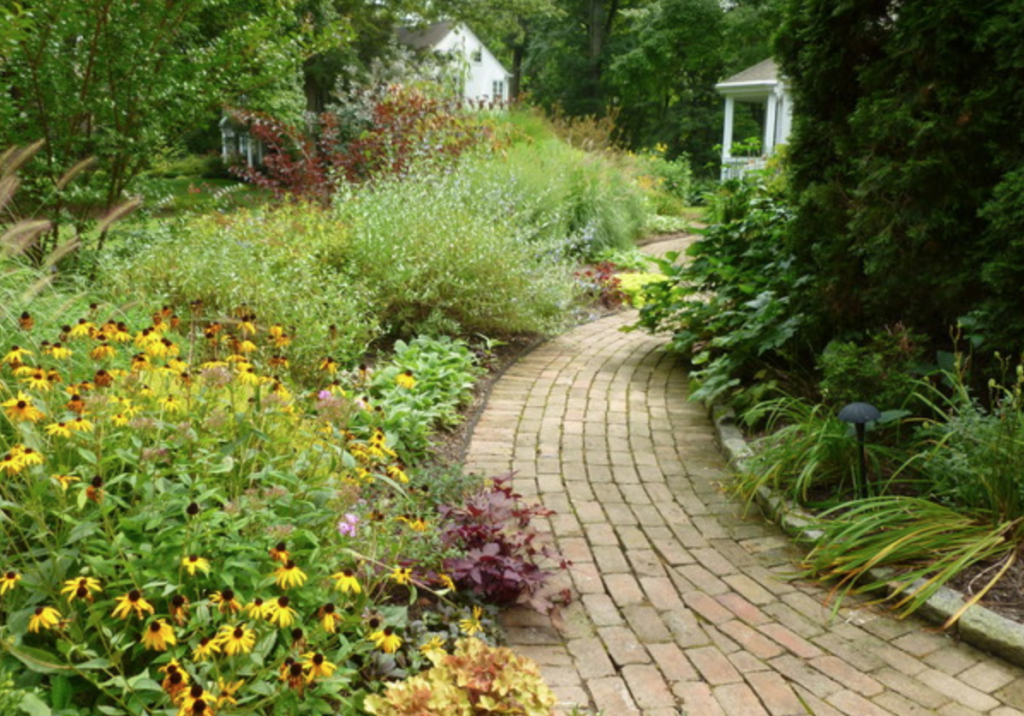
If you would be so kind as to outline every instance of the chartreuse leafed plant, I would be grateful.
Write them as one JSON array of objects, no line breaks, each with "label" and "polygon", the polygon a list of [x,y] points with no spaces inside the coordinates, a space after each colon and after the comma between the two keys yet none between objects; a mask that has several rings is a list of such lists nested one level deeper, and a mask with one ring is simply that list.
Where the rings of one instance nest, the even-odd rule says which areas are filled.
[{"label": "chartreuse leafed plant", "polygon": [[[23,709],[64,714],[355,713],[378,683],[429,663],[419,647],[447,649],[459,633],[486,633],[484,612],[457,607],[453,578],[442,570],[446,560],[460,554],[441,540],[441,519],[427,484],[399,460],[400,431],[386,424],[390,399],[427,388],[435,377],[446,395],[461,395],[472,371],[465,359],[448,364],[420,346],[420,361],[347,373],[328,355],[317,362],[315,388],[296,390],[283,372],[296,347],[284,325],[260,321],[244,306],[226,316],[208,315],[202,305],[158,308],[134,326],[108,306],[96,305],[73,317],[38,313],[26,302],[1,317],[4,341],[0,357],[0,673],[13,674]],[[439,491],[456,501],[470,486]]]},{"label": "chartreuse leafed plant", "polygon": [[366,701],[367,712],[380,716],[473,716],[477,714],[500,713],[518,716],[549,716],[558,700],[542,679],[538,666],[531,660],[516,654],[507,648],[493,647],[477,639],[460,639],[452,655],[436,650],[427,653],[435,666],[425,672],[389,686],[383,694],[370,696]]}]

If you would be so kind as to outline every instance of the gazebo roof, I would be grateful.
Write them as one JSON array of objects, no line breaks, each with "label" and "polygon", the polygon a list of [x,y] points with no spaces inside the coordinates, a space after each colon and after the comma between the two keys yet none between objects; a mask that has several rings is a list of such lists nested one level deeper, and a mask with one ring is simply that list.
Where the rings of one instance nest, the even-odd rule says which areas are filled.
[{"label": "gazebo roof", "polygon": [[738,73],[715,85],[715,90],[724,95],[741,95],[766,94],[779,84],[780,80],[777,64],[770,58],[745,69]]}]

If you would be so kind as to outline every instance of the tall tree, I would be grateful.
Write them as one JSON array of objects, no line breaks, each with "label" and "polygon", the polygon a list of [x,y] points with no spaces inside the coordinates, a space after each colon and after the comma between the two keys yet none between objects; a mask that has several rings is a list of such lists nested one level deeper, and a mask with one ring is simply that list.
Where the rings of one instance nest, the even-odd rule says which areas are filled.
[{"label": "tall tree", "polygon": [[1024,3],[989,0],[854,0],[838,4],[825,0],[790,0],[778,46],[783,71],[792,80],[796,111],[790,151],[793,194],[799,210],[790,240],[806,272],[815,278],[810,304],[822,307],[822,323],[845,331],[872,329],[902,321],[911,328],[942,337],[959,318],[968,316],[975,329],[1009,348],[1024,349],[1024,322],[1019,319],[1019,286],[1024,277],[1024,250],[1020,230],[1024,223],[1024,204],[1018,198],[1024,188],[1024,52],[1016,39],[1024,34]]},{"label": "tall tree", "polygon": [[620,108],[620,125],[628,142],[635,146],[667,144],[672,155],[687,152],[702,164],[710,159],[712,147],[717,142],[720,101],[713,88],[723,71],[722,48],[724,12],[717,0],[657,0],[648,6],[625,12],[627,27],[618,52],[610,63],[607,86],[616,106]]},{"label": "tall tree", "polygon": [[[45,139],[43,152],[24,169],[28,174],[17,205],[25,214],[40,211],[62,222],[69,214],[78,227],[122,201],[124,193],[158,148],[209,115],[210,108],[235,100],[240,93],[252,92],[294,72],[306,54],[316,50],[311,31],[290,2],[237,0],[37,0],[32,5],[33,22],[12,46],[4,68],[7,86],[5,100],[16,112],[0,126],[0,146],[26,144]],[[94,162],[74,183],[61,180],[72,167],[83,167],[86,160]],[[49,240],[56,243],[58,235],[55,229]],[[333,26],[330,41],[339,36]]]}]

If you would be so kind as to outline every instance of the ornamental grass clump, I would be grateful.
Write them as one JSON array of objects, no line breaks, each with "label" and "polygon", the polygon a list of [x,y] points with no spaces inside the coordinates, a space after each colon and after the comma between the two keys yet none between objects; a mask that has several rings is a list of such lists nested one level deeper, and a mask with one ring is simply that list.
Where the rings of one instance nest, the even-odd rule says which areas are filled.
[{"label": "ornamental grass clump", "polygon": [[912,405],[923,406],[926,417],[910,417],[899,411],[902,422],[869,434],[867,448],[870,497],[858,499],[849,494],[857,464],[856,443],[849,426],[840,425],[828,407],[788,399],[769,404],[771,418],[786,424],[759,443],[760,452],[748,463],[748,469],[739,479],[738,490],[749,496],[764,485],[784,492],[805,505],[814,494],[817,507],[826,507],[809,525],[818,534],[804,562],[805,575],[830,582],[838,598],[852,591],[886,591],[893,606],[909,613],[921,607],[937,590],[971,569],[977,576],[968,587],[964,605],[947,620],[945,627],[955,623],[969,607],[983,599],[1017,564],[1024,539],[1024,496],[1017,467],[1024,462],[1024,368],[1015,368],[1008,386],[992,380],[986,408],[969,391],[958,357],[954,370],[917,380]]},{"label": "ornamental grass clump", "polygon": [[[21,706],[65,713],[309,713],[356,709],[378,681],[429,663],[418,647],[450,648],[457,633],[484,630],[480,615],[455,605],[454,579],[442,567],[454,551],[440,539],[439,506],[399,451],[402,435],[386,422],[390,407],[378,381],[392,381],[401,392],[430,387],[430,365],[424,359],[418,379],[401,366],[345,371],[328,355],[309,368],[317,385],[298,388],[285,371],[297,348],[288,327],[263,321],[242,305],[226,315],[208,313],[200,302],[125,315],[102,303],[73,316],[34,310],[37,304],[20,291],[22,303],[0,316],[0,506],[0,673],[14,673]],[[466,378],[461,361],[437,380],[458,395]],[[423,611],[429,603],[445,605],[425,629]]]}]

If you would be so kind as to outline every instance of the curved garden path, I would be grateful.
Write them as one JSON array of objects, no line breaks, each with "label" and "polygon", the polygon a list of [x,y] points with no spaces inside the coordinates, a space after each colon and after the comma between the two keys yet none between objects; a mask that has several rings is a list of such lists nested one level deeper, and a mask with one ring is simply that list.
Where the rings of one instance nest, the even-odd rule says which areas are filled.
[{"label": "curved garden path", "polygon": [[[557,511],[543,526],[546,536],[574,565],[558,579],[574,593],[557,630],[548,619],[524,610],[512,610],[503,618],[510,641],[516,650],[537,660],[566,714],[576,707],[600,710],[606,716],[731,716],[850,715],[1024,716],[1024,670],[953,640],[916,620],[899,621],[881,610],[852,602],[833,617],[820,587],[789,579],[798,553],[784,533],[720,490],[728,475],[705,410],[687,400],[687,374],[664,348],[665,338],[619,331],[637,315],[632,310],[583,325],[534,349],[497,381],[473,433],[467,457],[468,469],[492,476],[515,469],[515,489]],[[674,244],[657,244],[653,251],[679,248]]]}]

